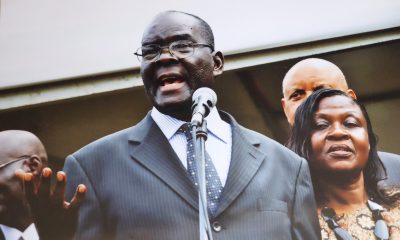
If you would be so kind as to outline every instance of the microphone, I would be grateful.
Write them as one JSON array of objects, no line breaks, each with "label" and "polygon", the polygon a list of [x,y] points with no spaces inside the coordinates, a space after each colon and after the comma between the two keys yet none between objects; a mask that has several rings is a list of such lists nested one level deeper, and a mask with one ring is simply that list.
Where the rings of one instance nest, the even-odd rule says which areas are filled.
[{"label": "microphone", "polygon": [[213,107],[216,105],[217,99],[216,93],[211,89],[206,87],[203,87],[198,89],[193,93],[192,98],[192,115],[191,124],[194,125],[198,126],[202,123],[204,118],[208,116]]}]

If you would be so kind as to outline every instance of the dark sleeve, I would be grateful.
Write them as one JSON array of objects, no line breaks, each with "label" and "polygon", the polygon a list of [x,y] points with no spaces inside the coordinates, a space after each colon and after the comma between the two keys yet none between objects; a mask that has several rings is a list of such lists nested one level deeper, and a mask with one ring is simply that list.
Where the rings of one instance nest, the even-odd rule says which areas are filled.
[{"label": "dark sleeve", "polygon": [[[386,180],[387,184],[393,186],[400,185],[400,155],[395,154],[386,152],[378,152],[378,154],[384,167],[384,169],[382,170],[378,168],[378,170],[382,171],[386,170],[387,176],[383,176],[381,179]],[[387,179],[384,178],[386,177]]]},{"label": "dark sleeve", "polygon": [[380,179],[377,183],[377,189],[379,193],[383,199],[387,199],[390,201],[398,201],[400,198],[400,156],[396,154],[384,152],[377,152],[380,158],[383,165],[378,165],[376,173]]},{"label": "dark sleeve", "polygon": [[292,216],[292,222],[293,226],[292,231],[293,239],[302,240],[317,240],[321,239],[320,233],[320,229],[318,221],[316,209],[316,205],[308,164],[304,159],[301,159],[301,163],[297,177],[293,207]]},{"label": "dark sleeve", "polygon": [[78,228],[76,235],[76,239],[95,240],[102,239],[104,235],[103,231],[105,228],[103,221],[102,211],[94,188],[92,182],[93,180],[89,179],[86,173],[80,164],[75,158],[75,157],[71,155],[66,158],[64,166],[64,170],[66,173],[67,177],[66,196],[68,200],[72,198],[75,192],[78,185],[83,183],[87,188],[87,192],[85,198],[80,207],[79,214]]}]

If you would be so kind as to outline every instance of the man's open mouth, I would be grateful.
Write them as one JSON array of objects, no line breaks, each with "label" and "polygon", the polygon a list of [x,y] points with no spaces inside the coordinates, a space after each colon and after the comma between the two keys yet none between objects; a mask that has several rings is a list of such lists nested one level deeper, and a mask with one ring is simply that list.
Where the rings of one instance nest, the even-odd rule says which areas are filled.
[{"label": "man's open mouth", "polygon": [[185,81],[181,78],[179,78],[173,76],[169,77],[161,78],[160,81],[159,85],[161,86],[165,86],[171,84],[184,82],[182,81]]}]

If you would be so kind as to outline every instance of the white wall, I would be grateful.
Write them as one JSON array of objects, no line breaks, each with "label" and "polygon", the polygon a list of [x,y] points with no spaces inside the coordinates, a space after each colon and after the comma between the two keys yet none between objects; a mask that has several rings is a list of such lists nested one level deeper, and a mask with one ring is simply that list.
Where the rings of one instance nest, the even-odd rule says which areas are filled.
[{"label": "white wall", "polygon": [[158,11],[174,9],[181,10],[196,14],[205,19],[211,26],[215,32],[217,48],[227,53],[232,53],[267,48],[376,30],[400,26],[400,1],[394,0],[378,1],[367,0],[349,1],[343,0],[329,1],[307,0],[298,1],[274,0],[219,1],[213,0],[193,1],[177,0],[173,1],[157,0],[136,1],[132,0],[63,0],[0,0],[1,5],[0,26],[0,89],[33,84],[37,83],[138,67],[138,63],[133,53],[140,44],[141,35],[145,26]]}]

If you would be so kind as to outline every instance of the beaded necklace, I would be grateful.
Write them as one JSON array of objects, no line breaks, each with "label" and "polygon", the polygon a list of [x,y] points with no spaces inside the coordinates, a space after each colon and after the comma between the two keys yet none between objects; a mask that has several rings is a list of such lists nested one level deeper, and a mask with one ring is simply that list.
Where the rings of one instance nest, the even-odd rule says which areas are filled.
[{"label": "beaded necklace", "polygon": [[[367,204],[369,209],[372,213],[372,216],[375,222],[374,233],[377,240],[389,240],[389,232],[388,227],[381,214],[385,209],[380,205],[368,199]],[[334,232],[337,239],[340,240],[352,240],[352,237],[349,232],[340,227],[340,226],[337,222],[337,216],[335,210],[332,208],[324,207],[321,211],[321,215],[324,220],[332,231]]]}]

